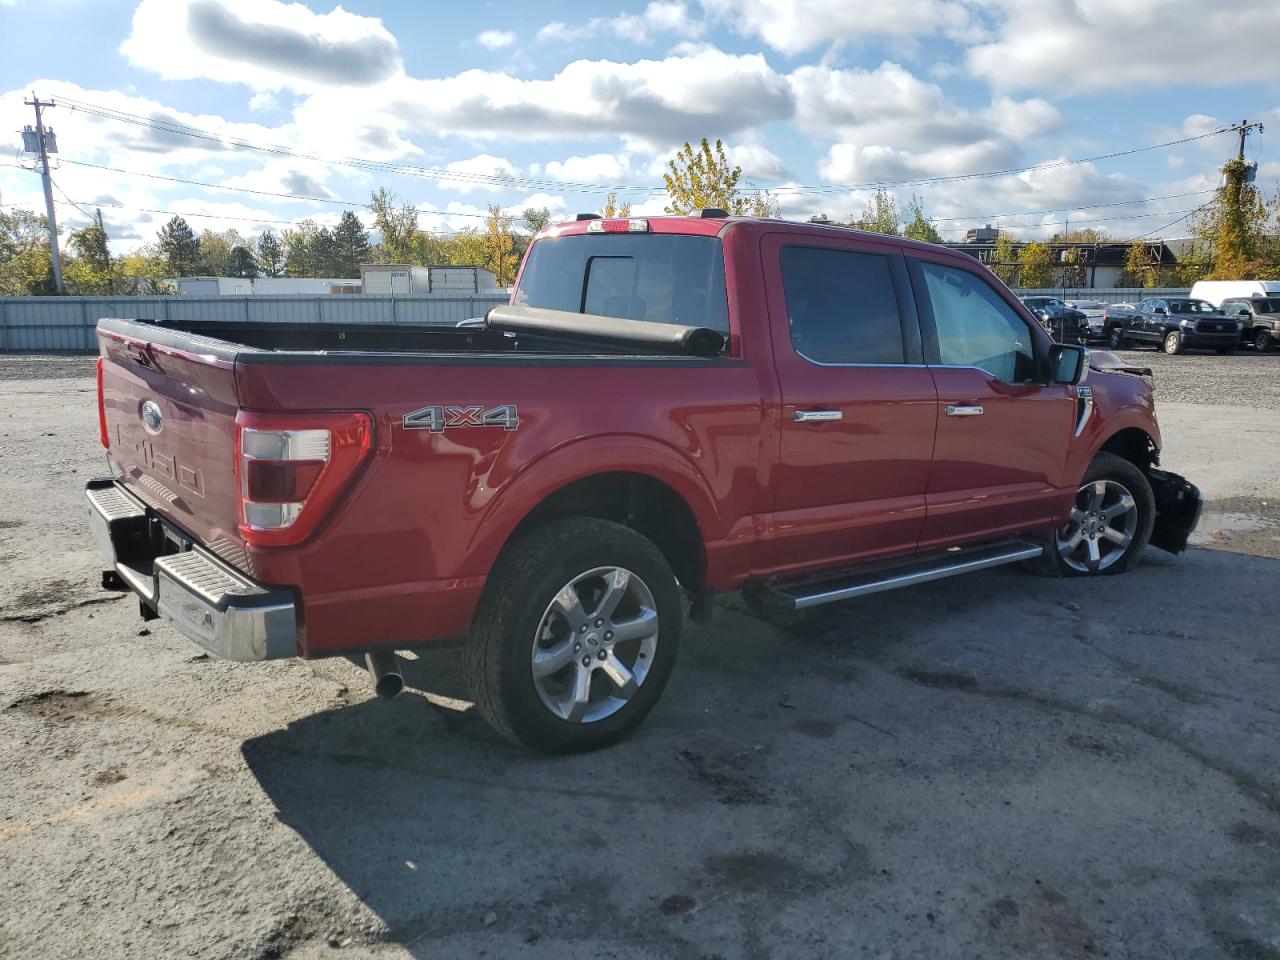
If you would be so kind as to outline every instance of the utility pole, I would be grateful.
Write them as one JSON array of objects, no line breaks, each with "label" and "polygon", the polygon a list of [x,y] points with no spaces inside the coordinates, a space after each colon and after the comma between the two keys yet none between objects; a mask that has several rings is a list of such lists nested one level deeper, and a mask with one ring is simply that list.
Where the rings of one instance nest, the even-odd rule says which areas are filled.
[{"label": "utility pole", "polygon": [[1260,122],[1250,122],[1246,120],[1242,120],[1238,126],[1237,131],[1239,135],[1238,160],[1243,162],[1246,139],[1249,132],[1255,129],[1259,132],[1263,132],[1263,124]]},{"label": "utility pole", "polygon": [[24,101],[25,105],[34,106],[36,120],[35,135],[35,143],[39,155],[49,231],[51,259],[56,289],[59,295],[65,294],[62,272],[61,256],[59,248],[56,218],[49,165],[46,135],[42,120],[42,108],[57,106],[53,101],[41,102],[33,91],[32,100]]}]

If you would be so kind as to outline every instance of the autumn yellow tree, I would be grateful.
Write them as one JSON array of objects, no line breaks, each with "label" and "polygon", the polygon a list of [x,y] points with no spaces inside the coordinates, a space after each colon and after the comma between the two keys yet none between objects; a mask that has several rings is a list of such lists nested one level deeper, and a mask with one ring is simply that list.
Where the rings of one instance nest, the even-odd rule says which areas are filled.
[{"label": "autumn yellow tree", "polygon": [[989,266],[995,275],[1004,283],[1012,285],[1016,282],[1018,275],[1018,259],[1014,242],[1007,232],[1002,231],[998,233],[993,252],[993,259]]},{"label": "autumn yellow tree", "polygon": [[745,194],[738,188],[742,173],[740,165],[731,164],[719,139],[713,145],[704,136],[696,149],[688,141],[668,163],[668,171],[663,177],[670,201],[665,208],[666,213],[686,215],[704,208],[718,208],[736,216],[776,217],[779,212],[779,204],[766,190]]},{"label": "autumn yellow tree", "polygon": [[1051,249],[1046,245],[1035,240],[1026,244],[1018,253],[1018,262],[1019,282],[1022,287],[1035,289],[1044,288],[1054,285],[1055,281]]},{"label": "autumn yellow tree", "polygon": [[631,216],[632,206],[629,201],[619,202],[617,194],[613,193],[609,193],[603,206],[600,211],[600,215],[605,218],[626,218]]}]

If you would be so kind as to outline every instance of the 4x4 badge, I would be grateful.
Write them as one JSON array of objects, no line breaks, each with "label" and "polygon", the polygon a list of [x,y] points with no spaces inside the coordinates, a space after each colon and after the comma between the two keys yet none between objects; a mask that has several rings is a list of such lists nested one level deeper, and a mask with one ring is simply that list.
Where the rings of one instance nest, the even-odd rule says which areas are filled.
[{"label": "4x4 badge", "polygon": [[486,410],[483,406],[430,406],[421,408],[405,415],[403,419],[403,426],[407,429],[424,429],[439,433],[451,428],[474,427],[500,427],[508,431],[516,431],[520,423],[516,406],[512,404],[504,404]]}]

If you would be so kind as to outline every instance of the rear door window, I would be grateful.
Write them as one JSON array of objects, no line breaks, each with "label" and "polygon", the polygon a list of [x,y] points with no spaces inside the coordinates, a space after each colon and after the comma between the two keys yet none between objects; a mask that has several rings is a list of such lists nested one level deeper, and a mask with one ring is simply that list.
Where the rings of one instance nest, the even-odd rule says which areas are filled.
[{"label": "rear door window", "polygon": [[888,256],[833,248],[788,246],[781,249],[780,261],[792,346],[799,355],[817,364],[900,364],[905,361],[901,316]]},{"label": "rear door window", "polygon": [[591,234],[541,238],[532,247],[515,296],[515,303],[532,307],[636,320],[710,328],[727,334],[729,330],[722,244],[718,238],[667,234]]}]

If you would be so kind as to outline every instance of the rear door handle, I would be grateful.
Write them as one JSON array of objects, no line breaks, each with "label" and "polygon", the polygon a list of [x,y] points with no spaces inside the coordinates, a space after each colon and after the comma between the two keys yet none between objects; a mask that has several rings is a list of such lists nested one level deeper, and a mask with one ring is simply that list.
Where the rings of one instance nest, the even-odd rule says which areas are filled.
[{"label": "rear door handle", "polygon": [[842,420],[844,411],[837,409],[813,409],[811,410],[795,410],[794,415],[794,422],[825,422]]},{"label": "rear door handle", "polygon": [[946,416],[958,417],[977,416],[984,414],[984,408],[980,405],[946,405]]}]

